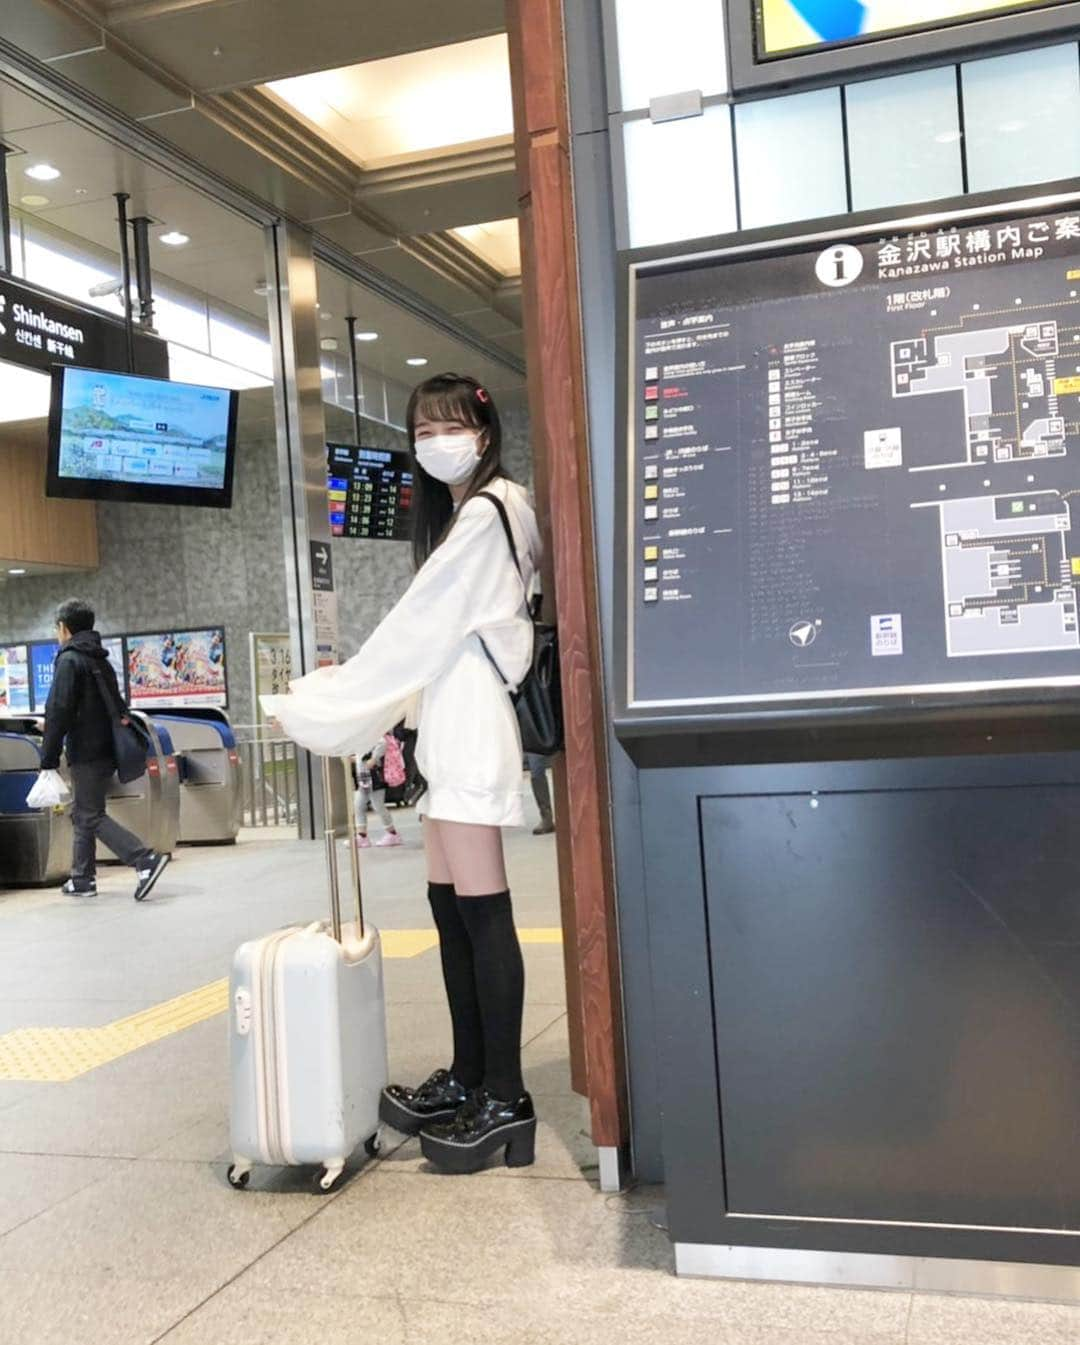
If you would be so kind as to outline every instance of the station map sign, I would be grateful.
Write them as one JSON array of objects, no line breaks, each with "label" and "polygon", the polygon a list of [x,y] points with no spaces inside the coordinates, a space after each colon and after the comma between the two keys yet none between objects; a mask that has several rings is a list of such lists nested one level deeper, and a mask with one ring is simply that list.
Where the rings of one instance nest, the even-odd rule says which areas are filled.
[{"label": "station map sign", "polygon": [[926,31],[957,23],[1054,7],[1066,0],[753,0],[755,7],[756,46],[759,59],[823,50],[840,45]]},{"label": "station map sign", "polygon": [[969,218],[929,230],[900,227],[886,236],[823,237],[632,266],[629,401],[629,706],[775,706],[786,701],[830,701],[1080,684],[1080,204],[1048,213]]}]

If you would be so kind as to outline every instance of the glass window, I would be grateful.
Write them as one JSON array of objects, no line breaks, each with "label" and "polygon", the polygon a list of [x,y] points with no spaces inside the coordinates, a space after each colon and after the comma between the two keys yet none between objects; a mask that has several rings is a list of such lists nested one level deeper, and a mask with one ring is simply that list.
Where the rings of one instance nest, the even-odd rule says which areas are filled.
[{"label": "glass window", "polygon": [[1080,73],[1076,43],[1071,43],[967,63],[962,66],[963,95],[969,190],[973,192],[1071,177],[1080,174]]},{"label": "glass window", "polygon": [[209,353],[210,347],[207,306],[205,302],[176,292],[169,292],[155,281],[154,294],[154,329],[165,339],[205,353]]},{"label": "glass window", "polygon": [[244,390],[270,386],[272,380],[252,371],[171,342],[168,346],[169,360],[169,376],[172,381],[193,383]]},{"label": "glass window", "polygon": [[847,208],[842,117],[839,89],[833,88],[741,104],[736,110],[739,185],[742,227],[751,228],[846,213]]},{"label": "glass window", "polygon": [[666,0],[661,8],[654,0],[616,0],[621,98],[620,110],[646,108],[653,97],[697,89],[706,95],[727,93],[729,87],[723,6],[719,0]]},{"label": "glass window", "polygon": [[846,89],[849,160],[854,210],[938,199],[962,193],[963,185],[956,73],[952,66],[853,84]]},{"label": "glass window", "polygon": [[624,142],[629,240],[633,248],[733,231],[737,226],[730,110],[726,105],[707,108],[702,116],[655,124],[646,118],[627,122],[624,126]]},{"label": "glass window", "polygon": [[255,373],[268,380],[273,379],[273,359],[270,341],[265,331],[257,328],[253,318],[247,321],[219,310],[211,311],[209,323],[210,353],[217,359]]},{"label": "glass window", "polygon": [[[42,233],[29,225],[25,225],[23,243],[24,279],[73,300],[115,315],[122,314],[120,271],[119,262],[94,258]],[[92,290],[107,286],[110,281],[115,286],[104,293],[91,293]]]}]

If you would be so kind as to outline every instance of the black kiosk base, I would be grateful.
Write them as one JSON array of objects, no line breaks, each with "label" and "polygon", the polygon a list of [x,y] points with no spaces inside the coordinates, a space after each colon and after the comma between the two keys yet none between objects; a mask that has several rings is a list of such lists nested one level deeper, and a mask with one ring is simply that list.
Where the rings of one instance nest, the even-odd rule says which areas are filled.
[{"label": "black kiosk base", "polygon": [[615,821],[642,831],[668,1218],[680,1272],[1080,1299],[1080,199],[1074,190],[1036,200],[974,199],[930,217],[827,222],[799,237],[746,233],[689,254],[651,252],[625,259],[625,453],[617,480],[616,734],[640,769],[640,814]]}]

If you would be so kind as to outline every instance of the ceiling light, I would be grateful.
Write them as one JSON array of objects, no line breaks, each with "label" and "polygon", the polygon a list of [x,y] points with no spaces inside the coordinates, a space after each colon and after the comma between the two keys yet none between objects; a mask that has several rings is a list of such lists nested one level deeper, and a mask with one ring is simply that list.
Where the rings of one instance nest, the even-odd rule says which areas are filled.
[{"label": "ceiling light", "polygon": [[43,182],[53,181],[61,177],[61,171],[45,161],[32,165],[25,170],[25,175],[33,180]]},{"label": "ceiling light", "polygon": [[406,362],[409,366],[418,367],[424,366],[428,363],[428,359],[425,357],[411,357],[406,360]]},{"label": "ceiling light", "polygon": [[190,240],[189,236],[181,232],[173,230],[164,234],[160,235],[160,242],[169,246],[175,247],[179,247],[187,244]]},{"label": "ceiling light", "polygon": [[31,194],[20,197],[20,204],[29,208],[37,208],[45,206],[49,204],[49,198],[43,195]]},{"label": "ceiling light", "polygon": [[358,341],[370,342],[378,339],[378,333],[373,331],[366,331],[362,332],[357,332],[355,338]]},{"label": "ceiling light", "polygon": [[321,319],[325,321],[332,320],[333,314],[327,311],[322,311],[320,315]]},{"label": "ceiling light", "polygon": [[331,352],[336,351],[340,347],[338,342],[335,338],[329,337],[320,339],[320,347],[323,351],[327,351]]},{"label": "ceiling light", "polygon": [[8,570],[8,574],[14,576],[22,576],[28,572],[22,568],[12,568]]}]

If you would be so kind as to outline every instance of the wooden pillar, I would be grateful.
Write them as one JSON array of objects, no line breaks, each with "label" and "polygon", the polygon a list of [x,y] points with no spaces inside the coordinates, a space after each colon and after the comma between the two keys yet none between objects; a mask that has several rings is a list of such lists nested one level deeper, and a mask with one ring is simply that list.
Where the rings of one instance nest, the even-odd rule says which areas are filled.
[{"label": "wooden pillar", "polygon": [[611,842],[605,717],[591,500],[561,0],[507,0],[507,19],[513,88],[523,267],[523,294],[530,412],[540,518],[554,581],[566,730],[565,773],[558,772],[560,873],[575,1088],[585,1093],[590,1103],[593,1142],[599,1147],[622,1147],[629,1135]]}]

